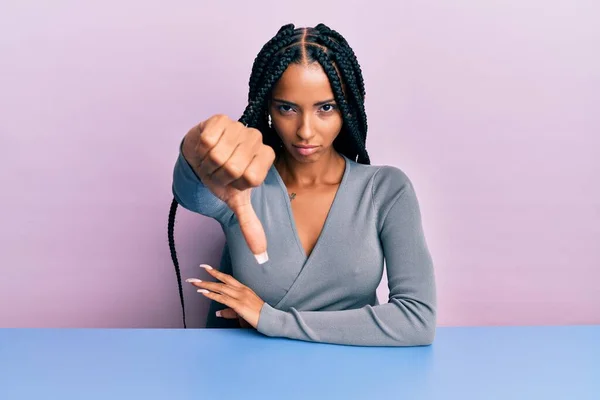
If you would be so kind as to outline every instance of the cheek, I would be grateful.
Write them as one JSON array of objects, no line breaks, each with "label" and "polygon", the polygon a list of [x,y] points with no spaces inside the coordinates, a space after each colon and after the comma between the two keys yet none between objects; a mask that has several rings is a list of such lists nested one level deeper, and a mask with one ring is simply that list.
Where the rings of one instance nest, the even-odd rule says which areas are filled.
[{"label": "cheek", "polygon": [[297,124],[293,119],[289,118],[279,118],[275,117],[273,120],[273,126],[276,131],[279,135],[284,137],[288,137],[295,134],[297,128]]},{"label": "cheek", "polygon": [[331,139],[331,142],[338,135],[342,127],[343,123],[341,116],[336,115],[326,118],[321,121],[321,129],[322,133]]}]

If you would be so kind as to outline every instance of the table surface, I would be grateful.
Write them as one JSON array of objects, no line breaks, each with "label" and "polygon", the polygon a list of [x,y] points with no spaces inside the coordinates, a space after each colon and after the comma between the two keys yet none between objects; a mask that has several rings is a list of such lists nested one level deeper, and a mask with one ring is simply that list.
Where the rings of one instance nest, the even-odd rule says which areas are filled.
[{"label": "table surface", "polygon": [[251,329],[0,329],[0,399],[255,399],[515,399],[600,399],[600,324],[587,326],[438,328],[434,345],[421,347],[360,347],[314,343],[278,338],[269,338]]}]

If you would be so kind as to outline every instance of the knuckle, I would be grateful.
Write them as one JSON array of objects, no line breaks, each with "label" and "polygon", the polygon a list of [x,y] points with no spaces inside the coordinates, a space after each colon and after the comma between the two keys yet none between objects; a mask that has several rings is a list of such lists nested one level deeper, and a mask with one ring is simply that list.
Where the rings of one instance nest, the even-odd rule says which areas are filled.
[{"label": "knuckle", "polygon": [[264,146],[264,152],[265,152],[267,157],[271,160],[271,162],[275,160],[276,156],[276,154],[274,150],[271,146],[265,145]]},{"label": "knuckle", "polygon": [[229,119],[227,115],[223,113],[217,113],[211,118],[214,118],[216,120],[224,120]]},{"label": "knuckle", "polygon": [[226,157],[224,153],[219,149],[213,149],[209,154],[209,159],[214,163],[219,166],[223,165],[226,161]]},{"label": "knuckle", "polygon": [[205,131],[200,135],[199,142],[204,146],[210,148],[214,147],[217,143],[217,139],[213,133],[212,135],[210,131]]},{"label": "knuckle", "polygon": [[244,171],[244,170],[239,164],[235,163],[231,164],[228,164],[225,168],[226,171],[230,178],[235,179],[237,179],[243,175]]},{"label": "knuckle", "polygon": [[201,133],[204,126],[204,123],[200,123],[190,128],[186,134],[188,137],[197,135],[200,131]]},{"label": "knuckle", "polygon": [[262,142],[263,135],[262,134],[258,129],[254,128],[249,128],[250,132],[249,135],[252,139],[256,140],[260,140]]},{"label": "knuckle", "polygon": [[254,187],[260,185],[260,180],[257,174],[252,170],[244,172],[244,178],[248,183],[250,186]]}]

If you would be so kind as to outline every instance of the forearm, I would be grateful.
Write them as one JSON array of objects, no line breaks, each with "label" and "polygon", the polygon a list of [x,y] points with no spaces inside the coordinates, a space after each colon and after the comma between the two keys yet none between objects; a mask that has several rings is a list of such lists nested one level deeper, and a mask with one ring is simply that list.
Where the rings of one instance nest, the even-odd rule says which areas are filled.
[{"label": "forearm", "polygon": [[393,299],[388,303],[375,306],[366,306],[359,309],[336,311],[298,311],[293,308],[286,312],[276,309],[265,303],[261,311],[258,326],[258,331],[268,336],[283,337],[307,341],[349,345],[372,346],[409,346],[428,345],[432,343],[435,335],[436,321],[435,301],[424,302],[413,299]]},{"label": "forearm", "polygon": [[180,149],[178,157],[174,167],[172,189],[173,194],[178,203],[183,207],[194,212],[217,219],[221,222],[225,220],[231,213],[227,205],[213,194],[208,187],[205,186],[197,176],[190,165],[185,158],[182,151],[182,145],[180,145]]}]

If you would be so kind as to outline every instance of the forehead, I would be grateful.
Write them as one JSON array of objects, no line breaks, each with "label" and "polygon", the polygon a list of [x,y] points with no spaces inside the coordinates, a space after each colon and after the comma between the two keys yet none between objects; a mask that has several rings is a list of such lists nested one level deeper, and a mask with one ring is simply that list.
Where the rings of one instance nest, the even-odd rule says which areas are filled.
[{"label": "forehead", "polygon": [[322,67],[319,63],[315,62],[308,65],[291,63],[287,68],[276,85],[273,91],[273,96],[279,98],[283,97],[286,100],[299,103],[304,102],[310,103],[314,101],[323,101],[334,97],[329,80]]}]

